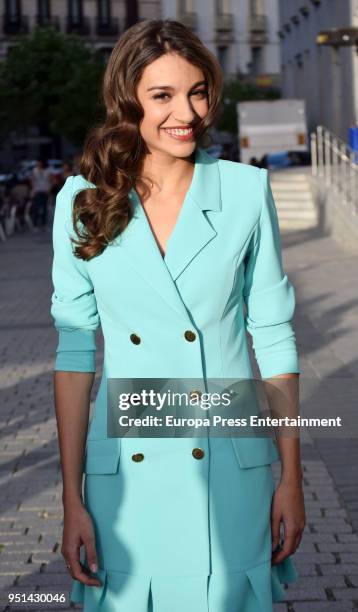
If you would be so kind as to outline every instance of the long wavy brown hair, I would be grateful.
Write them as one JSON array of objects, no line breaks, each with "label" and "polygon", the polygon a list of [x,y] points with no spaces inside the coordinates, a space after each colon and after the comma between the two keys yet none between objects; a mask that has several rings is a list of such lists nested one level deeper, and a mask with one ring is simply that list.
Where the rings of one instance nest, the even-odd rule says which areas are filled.
[{"label": "long wavy brown hair", "polygon": [[139,185],[145,197],[150,191],[145,177],[141,175],[142,163],[149,151],[140,133],[140,124],[145,112],[136,95],[136,89],[146,66],[166,53],[175,52],[203,71],[208,95],[208,114],[194,123],[194,135],[197,146],[203,146],[209,126],[214,125],[220,113],[223,78],[220,64],[214,55],[191,30],[176,20],[144,20],[137,23],[123,33],[114,47],[104,73],[101,95],[106,111],[106,118],[103,124],[94,126],[85,139],[79,166],[81,175],[95,186],[80,190],[74,199],[72,220],[76,235],[74,253],[79,259],[88,260],[102,253],[108,244],[116,238],[127,226],[133,215],[129,193]]}]

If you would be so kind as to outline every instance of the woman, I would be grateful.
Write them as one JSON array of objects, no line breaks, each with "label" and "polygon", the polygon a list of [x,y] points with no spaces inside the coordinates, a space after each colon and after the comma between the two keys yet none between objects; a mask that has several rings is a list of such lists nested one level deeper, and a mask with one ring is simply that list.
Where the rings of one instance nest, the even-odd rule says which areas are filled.
[{"label": "woman", "polygon": [[[262,377],[271,381],[285,380],[297,400],[298,364],[294,333],[290,322],[294,307],[294,291],[282,269],[277,218],[266,170],[211,157],[198,144],[218,116],[223,79],[217,61],[194,34],[177,22],[156,20],[140,22],[124,33],[113,50],[104,76],[103,97],[107,112],[106,124],[95,128],[87,138],[78,176],[68,178],[57,198],[53,235],[54,247],[52,312],[59,335],[55,368],[55,397],[63,479],[64,527],[62,553],[73,580],[72,601],[84,603],[85,612],[183,612],[268,612],[283,593],[281,583],[297,578],[290,555],[298,546],[304,522],[298,439],[278,441],[283,468],[276,493],[270,464],[280,457],[275,443],[269,437],[171,435],[112,436],[113,408],[109,399],[113,379],[125,388],[125,381],[204,381],[204,386],[216,379],[253,380],[244,328],[251,332]],[[87,434],[90,395],[95,369],[95,332],[101,323],[105,344],[103,372]],[[278,551],[280,522],[285,526],[284,548]],[[86,474],[82,500],[82,471]],[[193,386],[191,394],[201,397]]]}]

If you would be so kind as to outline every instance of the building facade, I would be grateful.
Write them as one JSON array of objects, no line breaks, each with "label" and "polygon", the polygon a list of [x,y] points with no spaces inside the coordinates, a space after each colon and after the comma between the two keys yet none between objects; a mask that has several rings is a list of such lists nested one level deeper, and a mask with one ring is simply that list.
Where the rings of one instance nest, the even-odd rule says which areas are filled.
[{"label": "building facade", "polygon": [[[100,50],[105,63],[117,41],[124,31],[139,20],[163,18],[175,19],[181,21],[195,32],[209,49],[218,57],[225,77],[239,77],[258,84],[279,85],[280,81],[278,0],[0,0],[0,61],[4,60],[10,50],[21,38],[30,35],[37,25],[52,25],[59,33],[79,35],[89,48]],[[0,147],[0,165],[10,157],[17,159],[36,154],[37,147],[47,144],[37,135],[37,127],[32,135],[14,134],[7,144]],[[16,152],[11,156],[9,150]]]},{"label": "building facade", "polygon": [[279,60],[279,44],[278,29],[279,25],[277,0],[162,0],[162,11],[163,17],[177,19],[184,22],[195,31],[208,48],[214,52],[220,61],[225,76],[234,76],[241,75],[276,84],[279,80],[280,65]]},{"label": "building facade", "polygon": [[[77,34],[82,38],[86,46],[92,49],[99,49],[105,63],[121,33],[138,20],[156,18],[161,14],[161,4],[159,0],[0,0],[0,61],[4,60],[11,49],[23,37],[30,35],[37,25],[52,25],[56,30],[65,34]],[[45,155],[50,157],[54,155],[52,139],[47,136],[40,136],[38,126],[28,127],[28,134],[12,132],[5,141],[0,143],[0,168],[8,171],[18,163],[20,159],[37,157],[41,152],[46,151]],[[62,137],[62,145],[63,155],[72,156],[74,152],[73,146]]]},{"label": "building facade", "polygon": [[194,30],[219,59],[226,75],[235,75],[239,74],[278,81],[280,71],[278,30],[279,26],[278,9],[278,0],[94,0],[0,0],[0,59],[5,56],[9,48],[14,45],[19,37],[30,33],[37,24],[50,24],[63,33],[77,33],[89,44],[102,50],[105,56],[110,52],[121,33],[130,25],[140,19],[163,18],[178,19]]},{"label": "building facade", "polygon": [[319,124],[323,124],[346,142],[348,138],[348,128],[358,122],[358,56],[355,46],[335,46],[318,43],[318,34],[335,29],[358,27],[358,0],[284,0],[280,0],[280,25],[282,88],[284,98],[305,98],[308,117],[308,126],[311,131]]},{"label": "building facade", "polygon": [[104,60],[113,48],[121,33],[128,27],[140,19],[147,19],[156,18],[161,11],[161,0],[155,0],[101,0],[1,0],[0,5],[1,24],[0,29],[0,57],[6,55],[8,48],[15,44],[19,36],[29,34],[37,24],[41,25],[52,24],[56,30],[69,34],[75,33],[81,36],[89,46],[103,50]]}]

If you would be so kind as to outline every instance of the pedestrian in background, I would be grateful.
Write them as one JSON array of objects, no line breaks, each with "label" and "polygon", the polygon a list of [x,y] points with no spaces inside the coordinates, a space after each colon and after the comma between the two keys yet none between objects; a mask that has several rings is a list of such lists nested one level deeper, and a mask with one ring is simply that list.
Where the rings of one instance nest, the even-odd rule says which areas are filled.
[{"label": "pedestrian in background", "polygon": [[68,161],[64,161],[63,166],[63,174],[62,172],[63,178],[64,183],[68,177],[73,175],[74,173],[74,169],[72,163]]},{"label": "pedestrian in background", "polygon": [[49,194],[50,194],[52,183],[52,177],[50,169],[49,169],[45,160],[42,158],[38,160],[36,165],[31,174],[30,181],[31,179],[32,190],[31,195],[33,199],[33,206],[34,224],[44,230],[46,229],[48,213],[47,209]]},{"label": "pedestrian in background", "polygon": [[31,184],[28,179],[24,178],[12,187],[10,191],[10,210],[14,210],[12,217],[13,221],[12,225],[11,234],[17,227],[23,231],[27,227],[31,229],[31,224],[28,223],[28,212],[30,209],[32,204],[30,196],[31,188]]}]

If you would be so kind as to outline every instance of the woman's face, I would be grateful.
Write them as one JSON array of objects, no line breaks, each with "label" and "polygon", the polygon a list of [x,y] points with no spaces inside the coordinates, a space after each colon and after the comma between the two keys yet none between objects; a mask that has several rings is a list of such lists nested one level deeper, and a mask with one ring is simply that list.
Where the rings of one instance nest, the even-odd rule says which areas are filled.
[{"label": "woman's face", "polygon": [[[167,53],[154,61],[144,69],[142,77],[138,85],[137,92],[138,99],[144,110],[144,116],[140,125],[140,132],[149,150],[164,153],[178,157],[190,156],[196,147],[195,134],[191,126],[196,123],[208,113],[208,93],[203,71],[175,53]],[[183,132],[183,128],[188,128]]]}]

